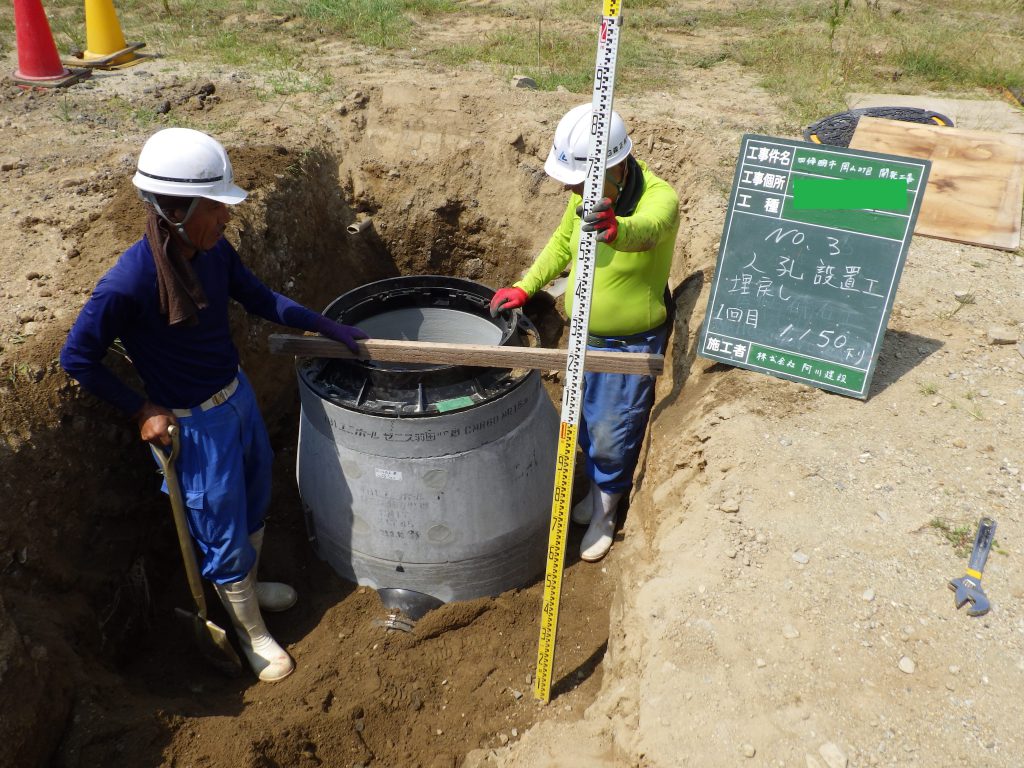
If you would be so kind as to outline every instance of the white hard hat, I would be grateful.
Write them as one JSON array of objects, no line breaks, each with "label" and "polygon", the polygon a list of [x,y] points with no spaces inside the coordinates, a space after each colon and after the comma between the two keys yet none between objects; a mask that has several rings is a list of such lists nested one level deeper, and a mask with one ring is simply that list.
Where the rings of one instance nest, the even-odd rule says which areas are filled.
[{"label": "white hard hat", "polygon": [[[586,178],[587,158],[592,127],[592,104],[583,104],[569,111],[560,121],[556,129],[553,144],[545,163],[544,168],[547,174],[564,184],[575,185],[583,182]],[[624,122],[617,112],[612,112],[606,167],[612,167],[619,164],[629,156],[632,148],[632,143],[627,133]]]},{"label": "white hard hat", "polygon": [[179,197],[201,197],[227,204],[235,204],[244,200],[248,193],[233,183],[233,170],[225,149],[218,141],[200,131],[184,128],[167,128],[159,131],[148,139],[141,150],[133,183],[141,192]]}]

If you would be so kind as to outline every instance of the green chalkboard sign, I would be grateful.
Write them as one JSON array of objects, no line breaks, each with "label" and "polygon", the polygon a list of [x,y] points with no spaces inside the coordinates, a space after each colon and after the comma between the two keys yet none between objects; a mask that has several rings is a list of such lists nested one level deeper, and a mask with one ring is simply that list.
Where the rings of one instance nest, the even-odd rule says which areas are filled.
[{"label": "green chalkboard sign", "polygon": [[[866,398],[925,188],[931,162],[857,150],[756,135],[743,137],[698,352],[704,357],[859,398]],[[865,190],[884,188],[887,210],[863,207]],[[823,186],[838,191],[828,193],[822,208]],[[895,196],[889,183],[904,191]]]}]

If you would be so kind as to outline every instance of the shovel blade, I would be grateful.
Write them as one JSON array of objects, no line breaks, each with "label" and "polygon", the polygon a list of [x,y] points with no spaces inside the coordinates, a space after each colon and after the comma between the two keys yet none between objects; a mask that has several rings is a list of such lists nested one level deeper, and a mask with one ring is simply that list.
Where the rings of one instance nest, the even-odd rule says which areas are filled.
[{"label": "shovel blade", "polygon": [[243,668],[239,657],[230,643],[226,631],[211,621],[191,612],[179,608],[175,610],[179,618],[190,626],[196,645],[206,660],[221,671],[230,676],[236,676],[240,674]]}]

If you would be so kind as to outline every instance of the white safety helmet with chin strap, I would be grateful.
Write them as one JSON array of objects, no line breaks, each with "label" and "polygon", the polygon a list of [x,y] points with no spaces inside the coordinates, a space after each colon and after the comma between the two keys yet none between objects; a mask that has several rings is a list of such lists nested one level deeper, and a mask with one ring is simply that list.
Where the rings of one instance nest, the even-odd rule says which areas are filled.
[{"label": "white safety helmet with chin strap", "polygon": [[[186,242],[192,245],[184,231],[184,225],[192,214],[200,197],[231,205],[239,203],[247,197],[247,192],[234,184],[232,166],[224,147],[216,140],[200,131],[184,128],[168,128],[159,131],[148,139],[140,152],[136,172],[132,180],[143,200],[153,205],[159,215],[176,229]],[[157,201],[157,196],[192,198],[192,202],[182,222],[172,222]]]},{"label": "white safety helmet with chin strap", "polygon": [[[553,144],[545,163],[544,168],[547,174],[563,184],[576,185],[585,181],[592,122],[592,104],[584,104],[570,110],[560,121],[556,129]],[[624,122],[617,112],[612,111],[606,167],[616,166],[630,155],[632,147]]]}]

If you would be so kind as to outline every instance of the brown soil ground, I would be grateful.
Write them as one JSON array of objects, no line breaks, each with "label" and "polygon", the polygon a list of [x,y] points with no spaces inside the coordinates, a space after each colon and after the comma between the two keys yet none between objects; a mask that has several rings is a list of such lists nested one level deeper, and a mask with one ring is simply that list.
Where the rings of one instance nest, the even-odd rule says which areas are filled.
[{"label": "brown soil ground", "polygon": [[[203,665],[172,611],[189,603],[171,524],[150,457],[129,424],[71,384],[55,362],[63,337],[97,279],[140,234],[142,209],[128,180],[143,139],[163,124],[208,129],[228,146],[240,184],[253,192],[228,231],[244,259],[266,283],[315,308],[369,280],[400,274],[448,274],[505,285],[530,263],[561,215],[564,193],[543,176],[543,161],[557,117],[586,97],[515,89],[488,70],[449,72],[418,60],[363,51],[336,40],[305,40],[312,66],[331,69],[332,87],[261,100],[253,73],[158,59],[58,93],[0,88],[0,484],[0,765],[111,766],[592,766],[763,765],[1019,766],[1024,753],[1019,692],[1024,682],[1024,578],[1019,563],[1024,364],[1014,346],[990,346],[986,329],[1024,323],[1019,274],[1023,256],[917,238],[912,247],[869,401],[855,401],[701,360],[695,353],[740,134],[799,135],[749,73],[731,64],[685,71],[670,89],[617,99],[639,155],[679,190],[683,223],[670,285],[678,302],[669,369],[661,379],[651,432],[621,540],[599,566],[569,563],[563,595],[553,704],[542,708],[532,697],[541,585],[448,607],[427,615],[409,635],[373,624],[385,615],[375,594],[341,580],[309,552],[294,477],[298,405],[291,361],[266,354],[266,335],[279,329],[237,313],[234,335],[263,407],[278,457],[264,572],[296,584],[303,598],[296,608],[267,622],[299,663],[295,674],[276,686],[222,677]],[[952,610],[946,580],[961,575],[966,558],[934,522],[972,527],[982,512],[998,517],[1000,544],[986,572],[994,612],[976,621]],[[479,16],[436,30],[433,46],[481,33]],[[562,324],[549,306],[532,310],[549,343],[557,343]],[[168,101],[170,112],[141,126],[130,110]],[[345,233],[356,215],[372,215],[375,228],[364,238]],[[977,301],[952,315],[954,291],[971,292]],[[690,33],[668,40],[689,47],[717,44]],[[244,21],[278,34],[281,25],[255,14]]]}]

